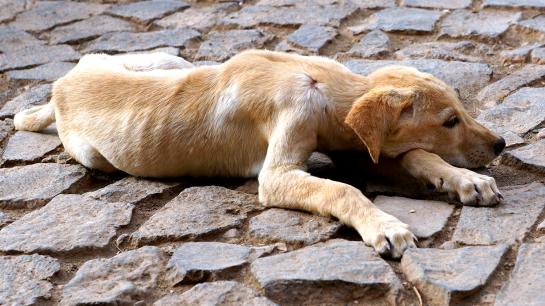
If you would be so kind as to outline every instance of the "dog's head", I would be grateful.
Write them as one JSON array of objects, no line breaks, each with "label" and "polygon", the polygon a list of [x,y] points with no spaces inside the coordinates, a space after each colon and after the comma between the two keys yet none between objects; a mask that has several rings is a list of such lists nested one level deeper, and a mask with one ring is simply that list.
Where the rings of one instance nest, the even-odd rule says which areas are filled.
[{"label": "dog's head", "polygon": [[499,155],[505,146],[505,141],[477,122],[467,113],[454,90],[443,82],[429,74],[408,67],[390,66],[376,71],[368,76],[369,84],[372,89],[355,101],[344,122],[352,128],[366,146],[374,162],[378,162],[380,153],[391,158],[413,149],[419,148],[437,154],[452,165],[469,168],[484,166]]}]

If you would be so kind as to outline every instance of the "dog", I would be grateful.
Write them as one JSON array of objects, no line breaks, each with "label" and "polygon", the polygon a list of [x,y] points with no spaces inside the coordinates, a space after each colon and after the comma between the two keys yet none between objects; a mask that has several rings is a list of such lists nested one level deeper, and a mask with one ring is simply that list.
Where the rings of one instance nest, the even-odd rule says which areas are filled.
[{"label": "dog", "polygon": [[444,192],[455,193],[464,205],[495,205],[503,199],[494,179],[465,169],[486,165],[503,151],[506,142],[475,121],[464,109],[455,91],[437,78],[409,67],[393,66],[382,68],[366,76],[355,74],[333,59],[260,50],[250,50],[239,54],[222,64],[196,67],[181,58],[162,53],[116,56],[93,54],[84,56],[74,69],[54,83],[51,100],[48,104],[25,110],[14,116],[16,130],[39,131],[56,120],[58,132],[65,149],[75,160],[89,168],[110,172],[121,170],[131,175],[145,177],[209,176],[258,177],[260,203],[266,206],[301,210],[337,218],[343,223],[356,229],[365,243],[382,255],[399,258],[407,248],[415,247],[415,237],[404,223],[379,209],[354,186],[313,176],[305,171],[305,162],[313,151],[359,150],[378,164],[380,156],[396,159],[398,168]]}]

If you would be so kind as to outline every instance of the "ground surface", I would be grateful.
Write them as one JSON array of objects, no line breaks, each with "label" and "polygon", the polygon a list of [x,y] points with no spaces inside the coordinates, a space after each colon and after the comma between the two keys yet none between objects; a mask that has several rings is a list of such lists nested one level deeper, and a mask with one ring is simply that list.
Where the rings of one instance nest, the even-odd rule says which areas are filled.
[{"label": "ground surface", "polygon": [[[126,4],[120,3],[0,0],[0,233],[0,305],[110,304],[173,305],[371,304],[428,305],[545,305],[545,184],[545,64],[545,0],[315,0],[259,0],[242,3],[222,1],[198,2],[166,1],[145,1]],[[420,239],[419,248],[408,251],[400,262],[384,260],[362,244],[355,232],[332,220],[298,212],[263,208],[257,202],[257,181],[238,179],[154,181],[102,174],[82,168],[65,154],[53,128],[44,134],[14,132],[11,118],[19,110],[48,101],[52,81],[66,73],[85,52],[118,53],[159,49],[201,64],[219,63],[246,48],[264,48],[335,57],[355,72],[365,74],[381,66],[393,63],[411,65],[440,77],[458,90],[465,105],[480,121],[508,139],[508,150],[487,168],[478,171],[494,176],[506,198],[504,203],[494,208],[461,207],[439,201],[445,197],[418,190],[410,180],[390,185],[364,178],[339,166],[333,169],[327,157],[314,155],[309,162],[310,169],[319,175],[350,182],[371,196],[380,207],[407,222]]]}]

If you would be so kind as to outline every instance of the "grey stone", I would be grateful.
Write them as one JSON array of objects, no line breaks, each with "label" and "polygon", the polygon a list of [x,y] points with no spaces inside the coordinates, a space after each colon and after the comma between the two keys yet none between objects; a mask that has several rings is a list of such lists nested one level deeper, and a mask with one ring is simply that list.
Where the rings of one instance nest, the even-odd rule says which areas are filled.
[{"label": "grey stone", "polygon": [[133,177],[127,177],[107,186],[92,192],[85,193],[84,195],[98,200],[110,202],[138,203],[139,202],[154,195],[160,194],[168,191],[178,186],[180,183],[172,182],[163,182]]},{"label": "grey stone", "polygon": [[84,263],[69,282],[63,286],[62,297],[60,304],[65,305],[100,304],[117,305],[133,305],[137,302],[145,299],[157,287],[164,269],[166,258],[158,247],[146,246],[138,249],[121,253],[111,258],[94,259]]},{"label": "grey stone", "polygon": [[51,295],[50,291],[53,287],[48,279],[60,270],[60,266],[56,259],[48,256],[34,254],[32,255],[10,256],[0,256],[0,285],[0,305],[35,305],[39,298],[49,298]]},{"label": "grey stone", "polygon": [[481,59],[464,54],[465,51],[475,49],[475,43],[468,41],[460,41],[456,42],[430,42],[418,44],[412,44],[400,50],[395,53],[396,58],[403,60],[408,59],[417,59],[422,58],[449,60],[477,62]]},{"label": "grey stone", "polygon": [[158,31],[137,33],[121,32],[106,33],[99,38],[93,41],[84,49],[86,53],[97,52],[125,52],[151,49],[159,47],[164,47],[168,46],[173,47],[182,47],[186,48],[196,41],[201,36],[197,31],[190,29],[168,29]]},{"label": "grey stone", "polygon": [[241,305],[264,306],[270,306],[277,305],[264,297],[261,297],[257,291],[243,284],[233,281],[217,281],[198,284],[182,294],[170,294],[155,302],[153,306],[205,306],[212,305],[235,306]]},{"label": "grey stone", "polygon": [[23,131],[18,131],[10,138],[4,150],[2,157],[3,162],[30,162],[37,161],[44,157],[48,153],[54,150],[61,145],[61,141],[57,135],[46,133],[38,133]]},{"label": "grey stone", "polygon": [[103,15],[99,15],[78,22],[63,26],[57,27],[50,32],[49,37],[49,43],[54,44],[65,43],[94,38],[107,33],[123,31],[124,32],[130,32],[136,29],[130,22],[124,20]]},{"label": "grey stone", "polygon": [[230,14],[220,20],[220,24],[227,25],[234,25],[245,28],[252,27],[259,25],[297,26],[307,24],[327,25],[336,27],[341,24],[339,23],[357,11],[358,7],[350,2],[346,2],[342,5],[312,3],[301,1],[300,5],[276,7],[265,5],[246,6],[239,11]]},{"label": "grey stone", "polygon": [[349,55],[356,56],[366,58],[374,57],[383,55],[389,53],[390,44],[390,40],[387,34],[379,30],[374,30],[367,34],[362,37],[358,43],[353,46],[348,52]]},{"label": "grey stone", "polygon": [[167,265],[167,275],[169,280],[174,285],[182,282],[196,282],[201,280],[205,277],[231,271],[236,268],[239,268],[250,261],[250,256],[252,252],[251,248],[240,245],[216,242],[189,242],[181,245],[174,251]]},{"label": "grey stone", "polygon": [[514,91],[522,87],[540,79],[545,76],[545,65],[525,65],[524,67],[489,85],[483,88],[477,95],[477,100],[483,105],[489,107],[495,106],[495,105],[500,103],[504,98]]},{"label": "grey stone", "polygon": [[143,1],[118,5],[114,6],[107,10],[107,13],[118,16],[133,19],[142,22],[149,22],[190,6],[186,2],[178,0],[177,1],[167,0],[154,0],[152,1]]},{"label": "grey stone", "polygon": [[334,28],[330,27],[321,26],[315,25],[309,24],[311,25],[302,25],[299,29],[292,33],[287,37],[287,41],[293,44],[298,47],[304,48],[314,52],[318,52],[329,43],[337,36],[337,32]]},{"label": "grey stone", "polygon": [[328,239],[335,235],[341,226],[340,223],[329,218],[307,213],[296,211],[272,208],[250,219],[249,232],[252,236],[270,241],[276,241],[278,240],[291,243],[300,243],[308,245]]},{"label": "grey stone", "polygon": [[33,4],[32,2],[27,0],[0,0],[0,22],[8,21],[12,19],[19,13],[23,11]]},{"label": "grey stone", "polygon": [[456,10],[444,19],[441,26],[440,35],[446,35],[452,37],[470,37],[474,36],[486,39],[495,39],[505,32],[511,24],[513,24],[519,20],[521,16],[521,12],[514,12],[516,13],[496,11],[495,12],[485,11],[475,13],[465,10]]},{"label": "grey stone", "polygon": [[485,7],[525,7],[544,8],[545,6],[545,1],[541,0],[484,0],[483,4],[484,4]]},{"label": "grey stone", "polygon": [[194,187],[186,189],[159,210],[140,227],[137,231],[132,234],[132,238],[139,243],[143,243],[163,239],[178,239],[196,237],[217,232],[239,226],[246,217],[248,212],[262,209],[255,196],[215,186],[207,187]]},{"label": "grey stone", "polygon": [[396,1],[394,0],[352,0],[352,2],[356,4],[359,7],[364,9],[368,8],[369,9],[384,8],[391,7],[395,7],[396,5]]},{"label": "grey stone", "polygon": [[9,101],[0,109],[0,118],[13,117],[17,113],[21,111],[30,107],[47,103],[49,98],[51,94],[52,86],[51,84],[43,84],[31,88]]},{"label": "grey stone", "polygon": [[402,0],[401,4],[405,6],[416,7],[428,8],[449,9],[455,9],[468,8],[471,4],[471,0]]},{"label": "grey stone", "polygon": [[517,241],[521,241],[525,235],[536,221],[545,206],[543,199],[545,196],[545,185],[538,183],[531,183],[533,184],[513,187],[504,187],[501,191],[505,198],[502,204],[495,207],[476,207],[464,206],[461,213],[459,221],[452,238],[453,241],[469,245],[486,245],[500,243],[506,243],[511,244]]},{"label": "grey stone", "polygon": [[271,35],[258,30],[231,30],[224,32],[210,32],[208,36],[208,40],[204,41],[201,45],[196,56],[197,60],[208,60],[223,61],[246,49],[257,48],[261,48],[267,42],[273,38]]},{"label": "grey stone", "polygon": [[46,46],[42,45],[34,45],[15,50],[17,51],[0,54],[0,72],[18,68],[24,68],[56,61],[73,61],[78,59],[82,56],[71,47],[67,45]]},{"label": "grey stone", "polygon": [[528,168],[535,169],[541,171],[545,171],[545,139],[541,139],[536,142],[504,153],[507,163],[511,163],[515,162],[523,165]]},{"label": "grey stone", "polygon": [[541,47],[542,48],[536,48],[532,50],[531,55],[531,62],[537,64],[545,64],[545,48]]},{"label": "grey stone", "polygon": [[415,32],[432,32],[437,21],[438,21],[442,14],[441,12],[429,10],[412,8],[388,8],[375,13],[366,19],[362,25],[351,27],[351,31],[357,34],[369,30],[378,30],[378,29],[389,32],[392,31]]},{"label": "grey stone", "polygon": [[318,152],[313,152],[309,158],[306,162],[306,167],[308,172],[311,173],[317,173],[329,170],[335,167],[332,160],[326,155],[322,153]]},{"label": "grey stone", "polygon": [[378,256],[371,248],[367,247],[361,242],[336,239],[310,246],[294,251],[282,254],[270,256],[258,259],[251,264],[251,271],[259,284],[264,290],[267,297],[280,304],[338,304],[361,300],[378,304],[388,302],[396,305],[396,296],[401,285],[399,280],[389,265]]},{"label": "grey stone", "polygon": [[543,33],[545,33],[545,15],[539,15],[535,17],[534,18],[525,20],[518,22],[518,25],[523,28]]},{"label": "grey stone", "polygon": [[14,221],[11,217],[6,214],[2,212],[0,212],[0,228],[4,227],[4,226],[13,222]]},{"label": "grey stone", "polygon": [[479,63],[471,63],[455,61],[446,61],[434,59],[419,59],[415,60],[398,61],[384,60],[371,61],[367,60],[352,60],[345,63],[346,66],[355,73],[366,75],[377,69],[390,65],[402,65],[414,67],[424,72],[430,73],[442,80],[449,85],[460,90],[460,95],[465,106],[470,109],[475,107],[473,103],[474,95],[482,88],[488,84],[492,71],[487,64]]},{"label": "grey stone", "polygon": [[229,3],[222,3],[212,4],[201,7],[192,7],[180,12],[173,14],[155,22],[159,26],[166,28],[182,28],[189,27],[203,32],[207,32],[222,18],[235,11],[240,7],[237,3],[231,2]]},{"label": "grey stone", "polygon": [[2,26],[4,27],[0,27],[0,51],[5,53],[9,52],[13,52],[22,48],[32,46],[39,46],[45,43],[37,39],[33,36],[26,32],[17,28],[6,26]]},{"label": "grey stone", "polygon": [[116,234],[116,229],[121,226],[126,225],[130,222],[132,211],[134,207],[132,204],[116,202],[112,203],[96,200],[80,195],[58,195],[49,202],[46,206],[25,215],[21,218],[0,230],[0,250],[6,252],[10,251],[27,252],[65,252],[91,248],[104,248]]},{"label": "grey stone", "polygon": [[484,286],[497,267],[501,259],[508,249],[506,245],[484,246],[466,247],[448,250],[415,248],[409,249],[405,252],[401,261],[401,268],[410,282],[416,286],[426,299],[426,305],[451,305],[456,299],[464,296]]},{"label": "grey stone", "polygon": [[539,130],[536,136],[537,139],[545,139],[545,128],[543,128]]},{"label": "grey stone", "polygon": [[93,3],[85,3],[69,1],[39,1],[29,10],[17,15],[16,20],[9,25],[29,31],[41,31],[49,29],[57,25],[65,24],[69,22],[84,19],[101,13],[109,6]]},{"label": "grey stone", "polygon": [[26,166],[22,166],[0,169],[0,207],[5,208],[10,208],[37,207],[43,205],[52,198],[61,193],[82,182],[86,176],[87,171],[81,165],[71,165],[47,163],[41,164],[39,163]]},{"label": "grey stone", "polygon": [[28,69],[8,71],[7,74],[11,79],[20,80],[35,80],[54,81],[62,77],[68,73],[77,64],[65,62],[54,62]]},{"label": "grey stone", "polygon": [[7,120],[0,121],[0,146],[5,142],[3,141],[7,140],[11,133],[14,129],[13,121],[10,119],[5,119]]},{"label": "grey stone", "polygon": [[454,206],[444,202],[425,200],[418,200],[400,197],[395,197],[377,196],[373,202],[380,209],[396,217],[401,221],[409,225],[410,230],[419,238],[428,238],[442,231],[451,215],[454,210]]},{"label": "grey stone", "polygon": [[524,87],[510,95],[500,104],[482,112],[477,119],[480,123],[489,122],[488,126],[496,126],[517,134],[521,136],[545,121],[545,88],[538,88]]},{"label": "grey stone", "polygon": [[499,56],[503,64],[504,63],[519,63],[519,62],[523,63],[527,61],[532,50],[536,48],[541,46],[543,44],[536,43],[532,43],[534,44],[531,44],[514,49],[501,51]]},{"label": "grey stone", "polygon": [[516,306],[543,305],[545,302],[545,292],[543,289],[543,284],[545,281],[545,277],[542,272],[545,268],[545,243],[524,243],[520,247],[514,269],[511,274],[511,276],[497,294],[495,302],[495,306]]}]

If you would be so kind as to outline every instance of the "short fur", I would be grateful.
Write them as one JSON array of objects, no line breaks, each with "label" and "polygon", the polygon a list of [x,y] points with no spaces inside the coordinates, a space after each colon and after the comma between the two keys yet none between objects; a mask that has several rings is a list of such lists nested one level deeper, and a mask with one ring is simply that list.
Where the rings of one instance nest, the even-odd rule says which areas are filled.
[{"label": "short fur", "polygon": [[[382,254],[399,257],[407,247],[414,247],[413,236],[406,224],[380,210],[356,188],[346,184],[312,176],[304,170],[305,162],[313,151],[358,150],[368,153],[376,164],[381,156],[398,157],[399,166],[415,176],[435,185],[438,190],[456,193],[464,204],[492,205],[502,198],[493,179],[458,167],[473,167],[485,165],[496,156],[498,137],[471,118],[463,108],[454,91],[440,80],[411,68],[395,66],[380,69],[368,76],[357,75],[333,60],[320,57],[308,57],[284,53],[252,50],[241,53],[221,65],[196,67],[180,58],[164,54],[112,56],[97,54],[84,56],[75,68],[54,84],[52,98],[49,104],[21,112],[15,118],[16,129],[38,131],[56,119],[59,135],[67,152],[85,166],[109,172],[120,170],[136,176],[153,177],[198,176],[259,176],[259,200],[263,205],[304,210],[335,217],[358,231],[365,242]],[[459,123],[452,127],[443,127],[444,122],[455,116]]]}]

